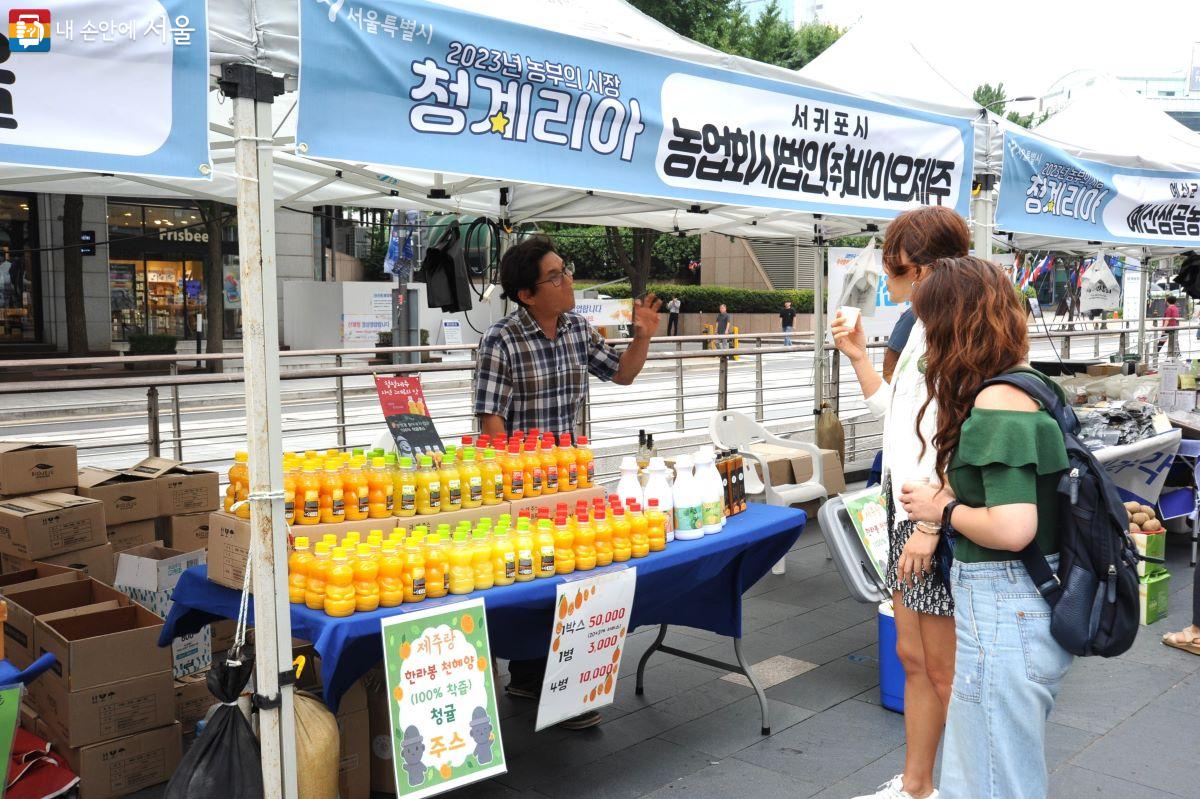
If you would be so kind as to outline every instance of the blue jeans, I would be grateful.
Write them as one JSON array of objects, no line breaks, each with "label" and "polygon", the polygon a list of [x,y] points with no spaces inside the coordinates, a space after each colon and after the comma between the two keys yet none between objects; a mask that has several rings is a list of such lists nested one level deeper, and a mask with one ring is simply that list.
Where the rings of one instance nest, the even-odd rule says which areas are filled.
[{"label": "blue jeans", "polygon": [[[956,607],[956,666],[944,740],[940,792],[945,799],[1044,799],[1047,789],[1045,750],[1046,723],[1063,679],[1074,658],[1051,637],[1049,608],[1019,561],[954,564],[951,570],[951,584]],[[1050,557],[1052,567],[1057,568],[1057,556]]]},{"label": "blue jeans", "polygon": [[783,341],[784,346],[792,346],[792,338],[790,334],[794,331],[792,326],[783,326],[782,330],[785,335]]}]

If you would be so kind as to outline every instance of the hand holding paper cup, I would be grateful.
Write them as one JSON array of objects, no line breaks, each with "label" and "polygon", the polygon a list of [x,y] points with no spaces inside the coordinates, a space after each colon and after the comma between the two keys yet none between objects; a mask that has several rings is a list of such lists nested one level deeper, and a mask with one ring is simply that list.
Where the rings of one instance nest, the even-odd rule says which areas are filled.
[{"label": "hand holding paper cup", "polygon": [[859,308],[851,306],[843,306],[838,309],[830,329],[835,347],[853,361],[866,357],[866,338],[862,329]]},{"label": "hand holding paper cup", "polygon": [[842,319],[844,325],[852,330],[856,328],[861,314],[861,309],[856,306],[839,306],[838,313]]}]

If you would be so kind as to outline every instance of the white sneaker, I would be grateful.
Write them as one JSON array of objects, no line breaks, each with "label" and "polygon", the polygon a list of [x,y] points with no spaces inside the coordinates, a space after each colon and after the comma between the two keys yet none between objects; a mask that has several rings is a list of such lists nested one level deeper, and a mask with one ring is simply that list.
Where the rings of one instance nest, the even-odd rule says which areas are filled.
[{"label": "white sneaker", "polygon": [[[909,793],[903,790],[903,775],[896,775],[889,781],[879,786],[876,793],[856,797],[853,799],[914,799]],[[935,789],[925,799],[939,799],[939,790]]]}]

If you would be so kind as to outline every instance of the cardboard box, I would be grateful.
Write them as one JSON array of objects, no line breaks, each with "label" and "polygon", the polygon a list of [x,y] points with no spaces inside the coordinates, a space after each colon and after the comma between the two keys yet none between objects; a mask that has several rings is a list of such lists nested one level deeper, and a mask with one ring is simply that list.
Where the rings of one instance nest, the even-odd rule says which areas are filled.
[{"label": "cardboard box", "polygon": [[[173,591],[184,570],[203,563],[204,557],[203,549],[185,553],[163,547],[160,541],[135,547],[117,555],[117,565],[114,587],[163,618],[168,615],[173,605],[172,598]],[[180,637],[172,642],[173,668],[174,677],[179,678],[207,669],[211,663],[211,631],[206,627],[197,633]]]},{"label": "cardboard box", "polygon": [[1096,364],[1088,365],[1086,371],[1088,376],[1097,377],[1106,377],[1125,373],[1123,364],[1102,363]]},{"label": "cardboard box", "polygon": [[37,711],[23,701],[19,709],[19,724],[20,728],[32,734],[37,735],[37,722],[39,717]]},{"label": "cardboard box", "polygon": [[28,689],[31,702],[54,739],[73,747],[80,747],[169,725],[175,721],[176,711],[174,683],[168,670],[156,674],[143,676],[75,692],[68,692],[62,682],[57,680],[35,680]]},{"label": "cardboard box", "polygon": [[0,576],[0,595],[15,591],[20,591],[72,582],[87,577],[82,572],[62,566],[42,563],[34,563],[30,568],[18,570]]},{"label": "cardboard box", "polygon": [[68,494],[52,492],[8,499],[0,501],[0,552],[32,560],[74,551],[107,543],[104,504],[96,500]]},{"label": "cardboard box", "polygon": [[[808,453],[784,446],[758,443],[746,448],[749,452],[762,455],[767,458],[770,477],[772,485],[799,484],[811,479],[813,475],[812,460]],[[841,462],[836,451],[821,449],[823,472],[821,481],[829,496],[845,491],[845,481]],[[755,458],[747,457],[743,452],[743,457],[753,466],[761,478],[762,472],[761,466]]]},{"label": "cardboard box", "polygon": [[43,492],[75,487],[77,478],[77,452],[75,445],[40,444],[32,442],[10,441],[0,441],[0,497]]},{"label": "cardboard box", "polygon": [[1170,574],[1165,571],[1157,574],[1145,577],[1139,579],[1140,609],[1140,624],[1149,625],[1167,616],[1170,591],[1169,587],[1170,579]]},{"label": "cardboard box", "polygon": [[107,526],[108,541],[112,545],[114,554],[136,547],[147,544],[151,544],[156,541],[156,520],[150,519],[113,526]]},{"label": "cardboard box", "polygon": [[216,511],[220,506],[222,497],[219,488],[219,476],[217,472],[186,468],[179,461],[150,457],[124,472],[130,475],[153,479],[156,485],[158,497],[158,515],[163,516]]},{"label": "cardboard box", "polygon": [[[832,450],[821,449],[823,471],[821,482],[827,491],[827,495],[832,496],[845,491],[846,487],[842,464],[837,452]],[[812,460],[808,453],[792,459],[793,476],[798,484],[813,478]]]},{"label": "cardboard box", "polygon": [[349,799],[365,799],[370,796],[372,780],[371,769],[371,738],[369,726],[367,696],[361,680],[352,686],[342,697],[336,717],[340,735],[339,796]]},{"label": "cardboard box", "polygon": [[153,479],[135,476],[112,470],[86,467],[78,472],[78,495],[99,500],[104,503],[106,525],[113,526],[158,517],[158,485]]},{"label": "cardboard box", "polygon": [[[40,559],[35,562],[61,566],[77,570],[103,583],[111,585],[115,574],[115,566],[112,545],[105,543],[101,545],[59,555],[49,556]],[[35,561],[25,558],[0,553],[0,570],[7,574],[34,567]]]},{"label": "cardboard box", "polygon": [[[1143,533],[1130,533],[1130,537],[1134,542],[1140,555],[1160,559],[1165,559],[1165,543],[1166,535],[1164,531],[1151,534]],[[1164,565],[1139,561],[1137,567],[1138,577],[1144,577],[1161,573],[1166,571]]]},{"label": "cardboard box", "polygon": [[42,622],[38,620],[35,625],[35,650],[39,653],[50,652],[56,655],[58,663],[39,679],[64,681],[68,691],[77,691],[171,669],[171,652],[156,645],[163,628],[163,620],[148,610],[135,603],[128,606]]},{"label": "cardboard box", "polygon": [[72,582],[11,592],[5,595],[8,607],[8,618],[3,627],[7,650],[22,650],[29,655],[31,660],[40,655],[36,648],[36,620],[56,619],[76,614],[129,606],[131,602],[128,597],[112,588],[75,572],[83,578]]},{"label": "cardboard box", "polygon": [[367,698],[368,726],[370,741],[370,759],[371,791],[396,795],[394,767],[392,755],[392,736],[388,702],[388,694],[383,670],[381,666],[376,666],[361,679]]},{"label": "cardboard box", "polygon": [[222,512],[215,512],[210,515],[210,536],[206,559],[208,578],[217,584],[240,590],[243,585],[250,542],[250,521]]},{"label": "cardboard box", "polygon": [[181,727],[177,722],[167,726],[88,746],[72,748],[50,736],[56,751],[64,757],[70,767],[80,778],[78,799],[116,799],[168,780],[178,766],[182,756],[182,742]]},{"label": "cardboard box", "polygon": [[175,718],[180,722],[184,736],[194,731],[198,722],[204,718],[211,706],[218,702],[206,685],[208,672],[204,671],[174,681],[175,705]]},{"label": "cardboard box", "polygon": [[168,547],[185,552],[201,549],[207,549],[210,529],[210,512],[176,515],[160,519],[159,538],[165,542]]},{"label": "cardboard box", "polygon": [[[482,515],[499,515],[506,512],[515,517],[525,508],[538,508],[545,506],[553,510],[559,502],[566,503],[570,511],[574,510],[576,503],[582,500],[590,505],[596,497],[604,498],[608,495],[606,489],[600,486],[595,486],[588,489],[583,489],[530,499],[516,500],[509,503],[510,509]],[[437,518],[441,524],[441,516],[451,516],[455,514],[442,514]]]},{"label": "cardboard box", "polygon": [[212,642],[212,649],[214,653],[224,652],[232,646],[236,630],[236,622],[232,620],[222,620],[210,624],[209,628],[211,632]]},{"label": "cardboard box", "polygon": [[766,460],[770,481],[773,486],[792,484],[796,482],[793,477],[792,462],[793,457],[797,455],[797,450],[787,447],[764,443],[756,443],[744,448],[746,451],[743,455],[747,462],[753,466],[761,478],[763,473],[762,464],[755,458],[748,454],[762,455]]}]

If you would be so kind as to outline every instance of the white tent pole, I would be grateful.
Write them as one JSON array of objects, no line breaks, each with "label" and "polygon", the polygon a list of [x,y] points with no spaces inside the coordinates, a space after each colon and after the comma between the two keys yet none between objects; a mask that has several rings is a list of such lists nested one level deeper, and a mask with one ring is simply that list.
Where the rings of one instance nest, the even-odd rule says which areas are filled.
[{"label": "white tent pole", "polygon": [[1143,248],[1140,267],[1142,271],[1140,289],[1139,313],[1138,356],[1139,363],[1144,362],[1148,354],[1146,343],[1146,320],[1149,291],[1149,285],[1153,276],[1153,271],[1150,261],[1149,248]]},{"label": "white tent pole", "polygon": [[821,224],[815,226],[815,243],[818,248],[814,280],[814,292],[813,339],[814,345],[813,356],[814,394],[813,409],[814,417],[820,413],[823,396],[824,371],[825,311],[825,264],[827,249]]},{"label": "white tent pole", "polygon": [[283,91],[282,80],[244,64],[227,64],[222,67],[221,89],[233,98],[240,267],[243,295],[243,349],[245,365],[247,431],[249,443],[252,578],[255,596],[256,656],[256,694],[269,699],[280,698],[274,707],[260,707],[259,724],[265,799],[293,799],[297,796],[294,715],[292,689],[285,677],[291,673],[291,631],[286,568],[287,530],[284,519],[278,344],[278,322],[271,136],[273,97]]}]

